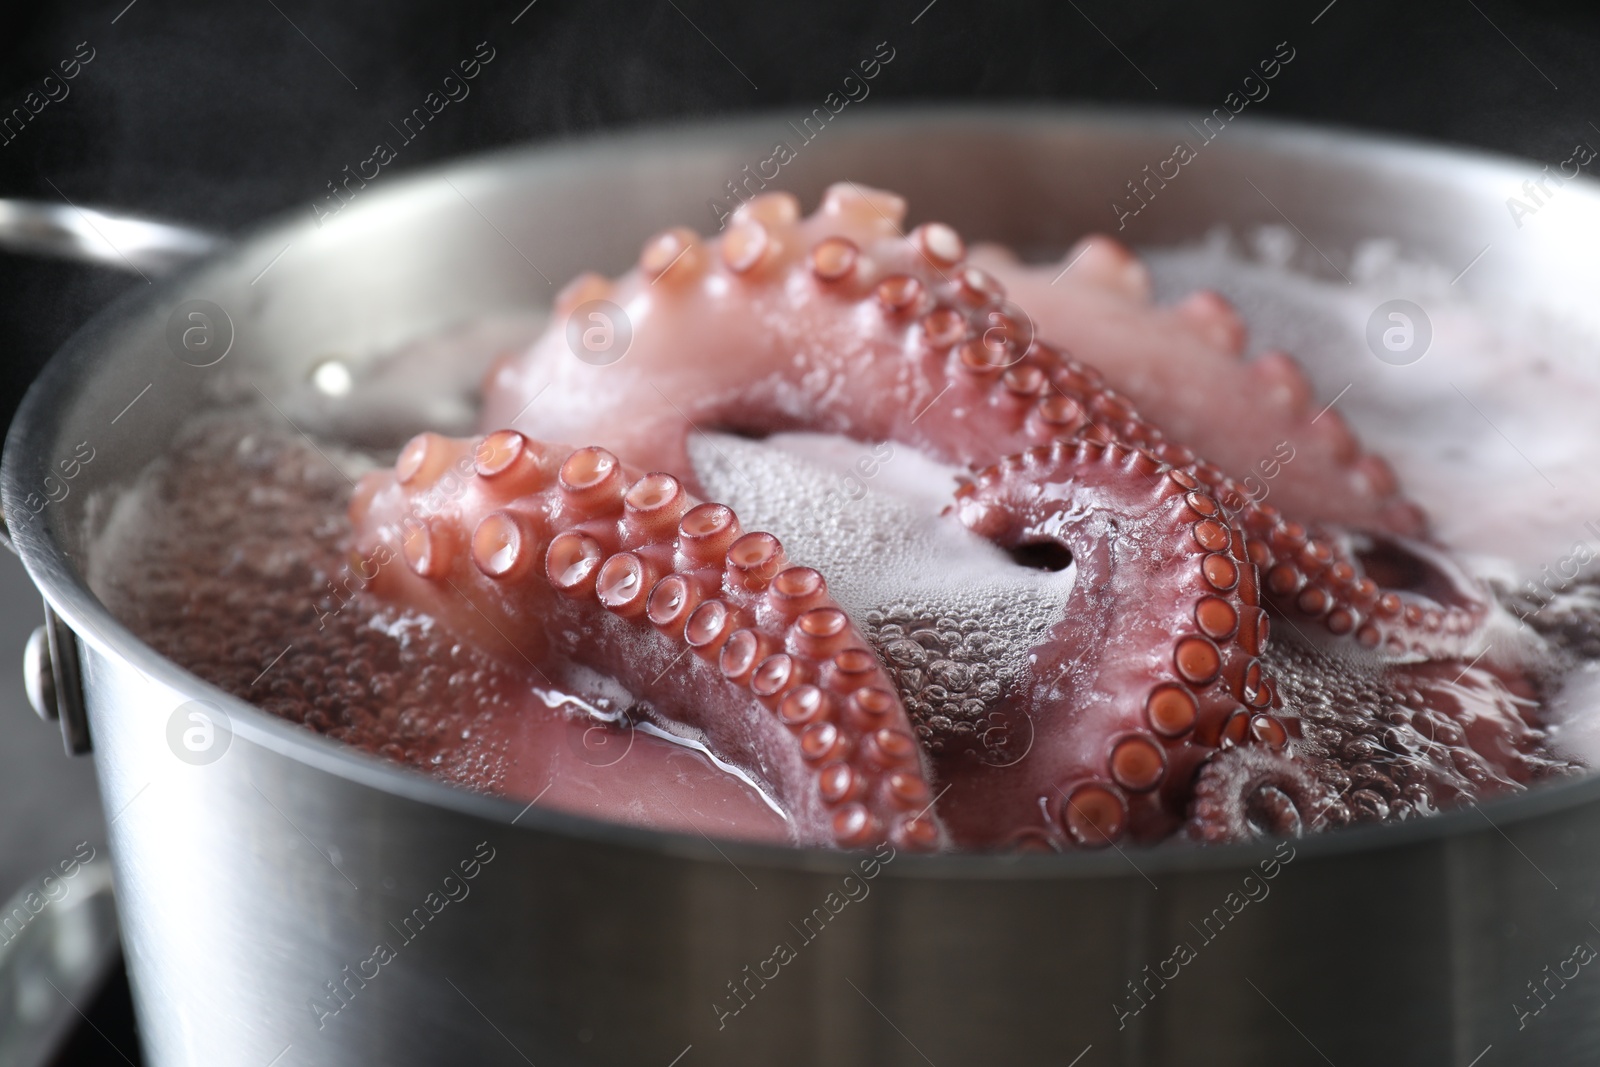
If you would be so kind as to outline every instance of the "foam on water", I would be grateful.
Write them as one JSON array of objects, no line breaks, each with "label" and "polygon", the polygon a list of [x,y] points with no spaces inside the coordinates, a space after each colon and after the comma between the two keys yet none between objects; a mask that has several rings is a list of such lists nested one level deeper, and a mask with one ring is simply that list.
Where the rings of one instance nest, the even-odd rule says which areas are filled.
[{"label": "foam on water", "polygon": [[1590,767],[1600,766],[1600,714],[1595,713],[1600,707],[1600,662],[1589,661],[1580,665],[1563,677],[1561,687],[1548,701],[1546,711],[1553,724],[1550,730],[1550,745],[1563,755],[1577,760]]},{"label": "foam on water", "polygon": [[[1600,520],[1600,478],[1593,476],[1593,460],[1600,448],[1600,334],[1576,312],[1559,317],[1532,308],[1486,308],[1468,298],[1445,268],[1403,260],[1392,241],[1369,241],[1357,247],[1346,283],[1291,270],[1287,260],[1301,239],[1290,231],[1269,226],[1240,241],[1220,231],[1198,245],[1155,251],[1147,257],[1160,294],[1169,300],[1200,287],[1216,288],[1236,304],[1250,327],[1252,352],[1281,347],[1303,363],[1323,405],[1338,397],[1338,409],[1368,449],[1390,460],[1406,492],[1429,512],[1434,534],[1444,545],[1472,557],[1479,572],[1515,585],[1569,554],[1576,539],[1600,540],[1584,523]],[[1418,362],[1396,367],[1376,358],[1366,344],[1367,322],[1379,305],[1400,297],[1422,306],[1432,325],[1432,344]]]},{"label": "foam on water", "polygon": [[958,472],[904,446],[869,445],[836,435],[787,432],[758,441],[722,434],[692,437],[688,453],[708,494],[734,508],[745,528],[777,532],[791,561],[814,567],[827,577],[832,594],[878,647],[913,713],[975,729],[1026,665],[1030,650],[1061,616],[1076,578],[1075,566],[1052,572],[1018,565],[1004,552],[942,513],[952,501]]}]

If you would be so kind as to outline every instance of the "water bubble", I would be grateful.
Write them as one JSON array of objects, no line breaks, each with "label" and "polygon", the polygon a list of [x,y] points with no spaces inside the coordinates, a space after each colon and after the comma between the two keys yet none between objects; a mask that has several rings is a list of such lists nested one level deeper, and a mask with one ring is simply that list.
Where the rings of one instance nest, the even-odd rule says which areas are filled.
[{"label": "water bubble", "polygon": [[[916,667],[926,662],[927,654],[923,647],[916,642],[902,638],[887,641],[883,646],[883,652],[893,665],[904,667]],[[889,636],[885,633],[880,632],[880,638]]]}]

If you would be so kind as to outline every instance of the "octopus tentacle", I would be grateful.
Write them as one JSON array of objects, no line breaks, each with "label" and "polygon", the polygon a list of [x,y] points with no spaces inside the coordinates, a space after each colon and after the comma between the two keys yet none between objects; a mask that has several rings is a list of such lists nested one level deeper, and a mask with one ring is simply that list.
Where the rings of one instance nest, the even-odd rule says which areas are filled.
[{"label": "octopus tentacle", "polygon": [[1097,235],[1083,238],[1056,263],[1026,265],[1004,248],[983,244],[973,249],[969,260],[995,277],[1031,315],[1038,332],[1100,369],[1109,385],[1128,397],[1172,438],[1184,442],[1240,476],[1252,474],[1281,441],[1293,443],[1296,460],[1273,478],[1273,496],[1285,510],[1306,520],[1333,521],[1409,534],[1420,533],[1419,512],[1399,495],[1393,473],[1381,458],[1365,452],[1337,410],[1322,410],[1301,367],[1283,352],[1270,352],[1246,361],[1247,331],[1237,311],[1218,293],[1203,290],[1165,308],[1154,301],[1149,276],[1132,251],[1111,237]]},{"label": "octopus tentacle", "polygon": [[1361,645],[1399,655],[1418,654],[1433,657],[1461,656],[1491,610],[1490,594],[1441,552],[1421,542],[1392,535],[1355,533],[1338,529],[1311,535],[1299,524],[1280,521],[1265,537],[1257,553],[1265,587],[1274,601],[1308,619],[1318,620],[1335,636],[1352,635]]},{"label": "octopus tentacle", "polygon": [[350,506],[362,575],[377,567],[370,589],[379,597],[421,609],[494,652],[510,649],[547,678],[571,663],[605,672],[644,701],[661,723],[700,734],[713,751],[767,784],[792,818],[797,843],[858,848],[887,839],[899,847],[926,851],[939,846],[943,834],[928,810],[933,797],[905,711],[886,674],[817,571],[788,565],[781,543],[769,533],[743,531],[730,508],[697,501],[676,477],[662,473],[639,475],[602,448],[573,449],[538,443],[514,431],[499,431],[475,442],[422,433],[402,450],[393,470],[366,475]]},{"label": "octopus tentacle", "polygon": [[[691,471],[684,443],[691,428],[763,432],[803,428],[907,444],[940,461],[975,467],[1040,443],[1083,436],[1145,447],[1200,480],[1242,527],[1272,603],[1291,614],[1317,620],[1331,633],[1397,654],[1460,655],[1488,610],[1487,597],[1459,581],[1442,600],[1421,589],[1389,589],[1374,580],[1342,534],[1291,522],[1243,483],[1157,427],[1191,429],[1199,414],[1186,408],[1153,422],[1107,380],[1109,367],[1147,398],[1174,396],[1190,406],[1218,390],[1154,389],[1155,377],[1136,368],[1159,354],[1165,372],[1190,357],[1199,362],[1188,371],[1227,379],[1238,395],[1309,396],[1309,387],[1293,362],[1279,353],[1248,374],[1233,355],[1219,361],[1214,343],[1242,344],[1242,324],[1220,296],[1200,295],[1170,312],[1151,307],[1147,273],[1127,249],[1108,238],[1088,238],[1052,284],[1040,285],[1037,271],[991,253],[977,267],[959,233],[937,222],[902,233],[905,202],[890,194],[845,183],[830,188],[816,214],[803,219],[793,196],[769,193],[740,206],[720,240],[703,240],[685,228],[668,230],[645,244],[636,270],[613,282],[584,274],[557,299],[558,322],[586,301],[604,298],[629,309],[633,339],[621,374],[574,359],[564,330],[552,331],[529,351],[498,363],[486,386],[488,424],[510,420],[558,437],[592,437],[601,430],[623,459]],[[1292,497],[1302,518],[1360,525],[1404,535],[1421,531],[1420,512],[1399,496],[1395,478],[1379,458],[1362,454],[1336,412],[1325,412],[1302,427],[1273,425],[1308,451],[1284,472],[1318,489]],[[1207,443],[1222,442],[1258,417],[1241,415]],[[1025,300],[1019,308],[996,272],[1001,269]],[[1072,355],[1041,337],[1068,337]],[[1096,353],[1101,370],[1082,358],[1080,346]]]},{"label": "octopus tentacle", "polygon": [[[1277,508],[1256,502],[1246,485],[1172,440],[1137,411],[1130,400],[1109,387],[1098,370],[1067,356],[1052,345],[1034,340],[986,398],[993,413],[1002,419],[1020,392],[1042,397],[1023,425],[1033,439],[1093,439],[1143,447],[1199,481],[1243,529],[1249,559],[1263,576],[1267,595],[1282,611],[1321,622],[1332,636],[1352,636],[1363,645],[1396,654],[1460,655],[1491,607],[1487,593],[1436,550],[1400,535],[1376,533],[1357,536],[1343,530],[1315,531],[1285,518]],[[951,384],[958,398],[975,407],[983,401],[978,373],[972,372]],[[1406,585],[1380,584],[1367,574],[1370,568]]]},{"label": "octopus tentacle", "polygon": [[[1200,761],[1222,744],[1287,745],[1291,731],[1274,713],[1281,703],[1260,661],[1269,629],[1239,531],[1192,477],[1165,464],[1147,450],[1083,439],[1034,447],[982,471],[957,492],[953,513],[967,527],[1007,549],[1051,542],[1070,551],[1077,574],[1062,618],[1035,652],[1037,667],[1025,691],[1015,694],[1006,713],[1032,722],[1033,752],[1010,767],[973,769],[991,809],[1003,793],[1013,799],[1012,821],[1001,826],[1006,832],[1035,820],[1041,807],[1056,813],[1055,831],[1071,844],[1096,847],[1126,835],[1143,841],[1166,836],[1182,819],[1192,775]],[[959,748],[950,745],[940,765],[952,779],[960,773]],[[958,839],[979,832],[953,815],[952,831]]]},{"label": "octopus tentacle", "polygon": [[[1142,446],[1194,477],[1223,505],[1245,533],[1248,557],[1261,574],[1266,595],[1279,608],[1298,617],[1319,621],[1335,637],[1351,636],[1366,648],[1381,648],[1392,654],[1460,655],[1491,609],[1488,593],[1439,552],[1416,540],[1380,532],[1357,535],[1341,529],[1315,531],[1284,517],[1277,507],[1257,502],[1244,484],[1170,439],[1104,383],[1100,373],[1062,355],[1049,346],[1036,344],[1029,354],[1076,417],[1059,427],[1064,431],[1114,439]],[[1369,575],[1369,569],[1388,579],[1382,584]]]},{"label": "octopus tentacle", "polygon": [[1296,837],[1325,828],[1333,817],[1345,813],[1339,793],[1313,775],[1305,763],[1288,752],[1253,746],[1219,752],[1200,769],[1195,781],[1185,835],[1208,845],[1267,837]]},{"label": "octopus tentacle", "polygon": [[[1299,831],[1414,812],[1510,789],[1563,766],[1541,758],[1523,672],[1501,653],[1476,669],[1495,607],[1482,587],[1421,538],[1425,523],[1382,458],[1367,454],[1335,410],[1312,413],[1312,387],[1297,364],[1279,352],[1244,362],[1244,323],[1222,297],[1203,292],[1167,309],[1153,304],[1148,273],[1127,248],[1107,238],[1087,238],[1051,276],[1001,255],[971,251],[955,229],[931,222],[905,232],[901,198],[848,183],[832,187],[811,217],[787,193],[758,197],[741,206],[718,238],[674,228],[646,242],[635,269],[614,280],[585,274],[558,297],[556,329],[495,365],[485,386],[487,424],[517,423],[549,437],[602,441],[624,460],[679,473],[687,492],[698,487],[686,442],[691,431],[812,431],[907,445],[928,459],[976,472],[952,505],[959,521],[1023,558],[1035,543],[1067,549],[1078,571],[1065,606],[1043,639],[1027,647],[1028,665],[952,716],[943,682],[930,681],[914,722],[950,794],[939,806],[952,840],[967,846],[1077,847],[1161,837],[1184,824],[1202,840]],[[632,341],[621,359],[585,359],[571,327],[592,301],[608,301]],[[1263,440],[1296,449],[1268,505],[1248,477],[1266,456]],[[1266,606],[1342,640],[1325,649],[1300,627],[1269,650]],[[1314,690],[1360,676],[1360,691],[1328,717]],[[643,555],[621,578],[657,580]],[[572,547],[574,563],[616,549]],[[1340,798],[1313,812],[1327,790]]]}]

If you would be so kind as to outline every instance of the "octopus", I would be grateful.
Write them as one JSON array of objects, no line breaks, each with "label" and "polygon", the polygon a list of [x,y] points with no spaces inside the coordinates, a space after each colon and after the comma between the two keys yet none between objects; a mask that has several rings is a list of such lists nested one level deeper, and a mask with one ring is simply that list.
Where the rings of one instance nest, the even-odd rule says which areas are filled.
[{"label": "octopus", "polygon": [[[636,266],[617,279],[583,273],[563,289],[545,335],[496,361],[483,386],[483,435],[456,440],[425,432],[359,486],[350,507],[355,553],[379,598],[427,613],[518,670],[571,685],[579,668],[616,679],[659,727],[693,736],[761,783],[790,816],[795,844],[847,848],[1070,850],[1183,839],[1213,844],[1424,815],[1515,790],[1571,767],[1545,748],[1539,675],[1501,634],[1506,612],[1427,532],[1427,517],[1331,407],[1317,413],[1307,376],[1282,352],[1247,360],[1245,323],[1221,296],[1205,291],[1162,307],[1138,258],[1111,238],[1088,236],[1055,265],[1027,266],[1002,248],[972,247],[942,222],[905,228],[906,202],[890,193],[843,182],[807,217],[788,193],[748,200],[716,237],[671,228],[645,242]],[[778,531],[746,530],[732,508],[711,499],[695,442],[717,432],[758,439],[798,430],[903,447],[959,473],[936,521],[1020,566],[1071,574],[1047,624],[1015,650],[976,649],[967,666],[1008,651],[1021,666],[953,698],[960,679],[929,687],[925,671],[964,644],[959,620],[846,611],[820,569],[789,559]],[[621,358],[590,359],[573,341],[600,307],[628,334]],[[1272,506],[1254,484],[1265,457],[1277,468]]]}]

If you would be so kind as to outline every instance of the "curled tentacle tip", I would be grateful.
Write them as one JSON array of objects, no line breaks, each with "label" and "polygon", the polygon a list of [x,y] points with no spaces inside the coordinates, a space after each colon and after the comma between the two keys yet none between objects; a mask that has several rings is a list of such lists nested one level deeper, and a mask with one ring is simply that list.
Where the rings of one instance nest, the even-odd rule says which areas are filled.
[{"label": "curled tentacle tip", "polygon": [[1296,837],[1323,827],[1337,793],[1310,773],[1309,767],[1280,746],[1256,744],[1232,748],[1214,755],[1201,769],[1197,777],[1186,830],[1190,837],[1206,843],[1236,842],[1275,837]]}]

